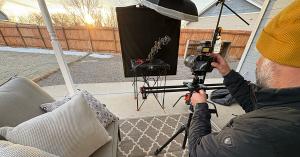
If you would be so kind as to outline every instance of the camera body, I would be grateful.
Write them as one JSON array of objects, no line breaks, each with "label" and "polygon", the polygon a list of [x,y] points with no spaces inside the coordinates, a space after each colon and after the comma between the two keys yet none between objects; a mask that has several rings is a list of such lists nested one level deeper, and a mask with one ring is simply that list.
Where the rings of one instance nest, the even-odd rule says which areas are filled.
[{"label": "camera body", "polygon": [[200,43],[200,44],[197,48],[197,54],[188,56],[185,58],[184,63],[186,66],[190,68],[194,75],[204,75],[208,72],[212,72],[213,68],[210,64],[214,61],[214,57],[210,56],[213,50],[212,43],[211,41],[204,41]]}]

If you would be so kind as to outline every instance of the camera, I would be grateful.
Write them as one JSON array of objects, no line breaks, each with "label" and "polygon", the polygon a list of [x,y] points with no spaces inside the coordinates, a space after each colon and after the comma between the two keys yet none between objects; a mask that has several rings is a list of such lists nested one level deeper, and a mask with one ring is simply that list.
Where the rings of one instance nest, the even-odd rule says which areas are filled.
[{"label": "camera", "polygon": [[190,68],[194,75],[204,75],[208,72],[212,72],[213,68],[210,64],[214,61],[214,57],[210,56],[210,55],[212,52],[212,42],[210,41],[204,41],[200,43],[198,47],[197,46],[196,54],[190,55],[185,57],[184,63],[186,66]]}]

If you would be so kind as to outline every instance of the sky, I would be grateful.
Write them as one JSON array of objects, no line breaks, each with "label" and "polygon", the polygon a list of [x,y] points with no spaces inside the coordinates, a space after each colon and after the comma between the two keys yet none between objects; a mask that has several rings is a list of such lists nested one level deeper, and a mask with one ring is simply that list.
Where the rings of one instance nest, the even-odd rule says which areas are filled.
[{"label": "sky", "polygon": [[[40,12],[39,9],[37,0],[0,0],[0,1],[4,2],[1,7],[1,10],[9,17],[27,15],[34,12]],[[126,6],[130,5],[137,4],[139,0],[102,0],[103,5],[106,6]],[[62,4],[62,0],[45,0],[48,7],[49,12],[51,13],[64,12],[64,8]],[[210,3],[215,0],[192,0],[197,6],[198,10],[200,10],[204,8]]]}]

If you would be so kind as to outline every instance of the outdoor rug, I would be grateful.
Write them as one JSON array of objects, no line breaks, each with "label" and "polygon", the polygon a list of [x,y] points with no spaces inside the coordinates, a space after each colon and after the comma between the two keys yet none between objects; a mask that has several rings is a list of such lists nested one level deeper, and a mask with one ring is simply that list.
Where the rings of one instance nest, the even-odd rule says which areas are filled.
[{"label": "outdoor rug", "polygon": [[[119,142],[118,153],[118,157],[134,157],[155,156],[154,154],[155,150],[163,145],[181,126],[187,122],[188,118],[188,114],[183,114],[179,115],[174,115],[164,116],[150,117],[135,119],[121,120],[120,123],[121,141]],[[188,157],[188,147],[186,144],[186,149],[182,151],[182,145],[184,137],[184,133],[177,136],[157,157]]]}]

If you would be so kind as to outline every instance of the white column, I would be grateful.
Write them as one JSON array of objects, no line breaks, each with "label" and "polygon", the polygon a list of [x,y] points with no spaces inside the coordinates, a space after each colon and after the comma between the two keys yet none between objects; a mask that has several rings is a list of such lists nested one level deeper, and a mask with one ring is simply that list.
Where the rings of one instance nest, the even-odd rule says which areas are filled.
[{"label": "white column", "polygon": [[63,51],[60,44],[54,29],[46,4],[44,0],[38,0],[38,2],[42,15],[48,31],[51,38],[51,42],[55,55],[61,71],[67,87],[69,94],[72,95],[74,94],[74,87],[72,78],[68,67],[63,58]]}]

